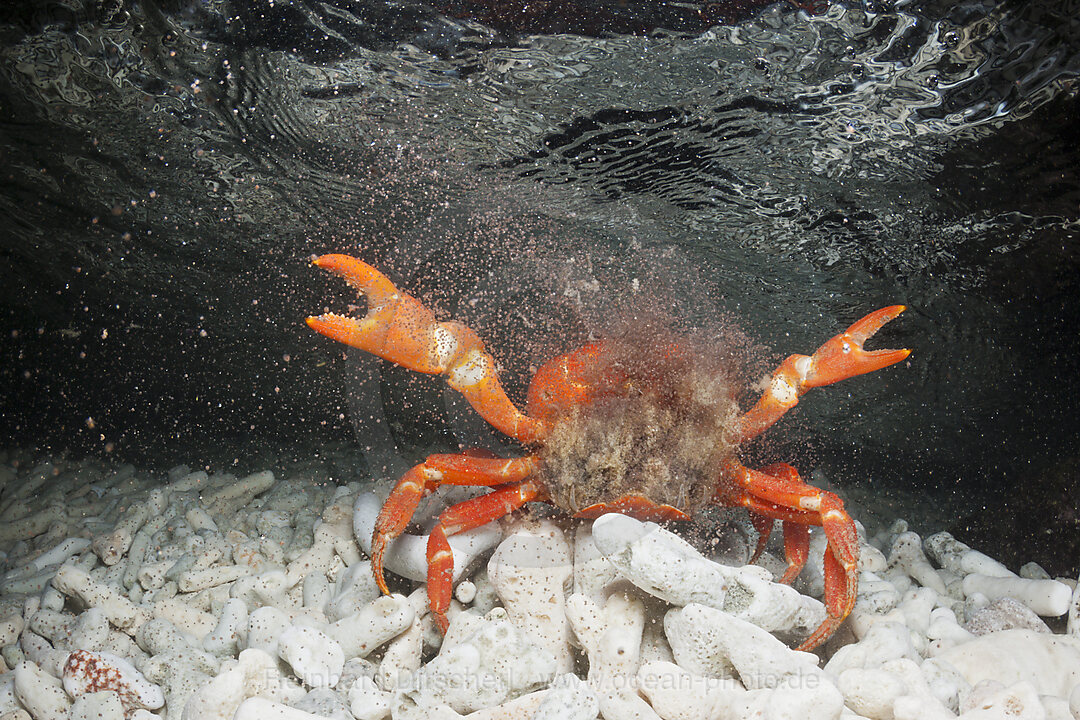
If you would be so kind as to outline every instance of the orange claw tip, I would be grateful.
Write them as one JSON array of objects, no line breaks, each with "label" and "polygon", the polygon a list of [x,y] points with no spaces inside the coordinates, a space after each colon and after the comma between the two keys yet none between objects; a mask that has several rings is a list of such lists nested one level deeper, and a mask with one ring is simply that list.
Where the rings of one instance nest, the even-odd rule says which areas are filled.
[{"label": "orange claw tip", "polygon": [[355,347],[362,347],[360,340],[357,336],[359,323],[355,319],[333,314],[326,314],[319,316],[310,316],[306,318],[306,322],[311,329],[333,340]]},{"label": "orange claw tip", "polygon": [[870,313],[854,323],[846,330],[847,334],[860,344],[864,342],[880,330],[883,326],[897,317],[908,308],[904,305],[894,305],[878,309]]},{"label": "orange claw tip", "polygon": [[359,259],[348,255],[340,254],[327,254],[312,258],[312,263],[316,266],[333,273],[345,279],[353,288],[378,300],[391,296],[397,292],[396,288],[386,276],[374,267]]},{"label": "orange claw tip", "polygon": [[354,257],[342,254],[325,254],[317,256],[313,255],[311,259],[312,264],[323,269],[340,274],[345,274],[354,268],[359,264],[363,265],[363,263]]}]

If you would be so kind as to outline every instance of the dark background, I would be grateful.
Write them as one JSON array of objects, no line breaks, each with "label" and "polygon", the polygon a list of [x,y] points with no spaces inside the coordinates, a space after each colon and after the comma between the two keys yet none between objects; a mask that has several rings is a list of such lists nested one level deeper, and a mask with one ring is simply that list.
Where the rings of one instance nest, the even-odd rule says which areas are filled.
[{"label": "dark background", "polygon": [[[363,444],[350,417],[350,404],[384,413],[399,442],[412,450],[450,439],[455,410],[422,407],[438,389],[398,387],[406,380],[384,367],[361,366],[383,378],[379,397],[349,398],[358,361],[308,331],[303,316],[354,302],[343,284],[308,265],[312,253],[343,250],[377,263],[439,311],[477,326],[505,366],[511,393],[522,394],[531,362],[603,323],[601,308],[638,276],[689,326],[737,325],[756,371],[815,346],[872,308],[901,301],[912,308],[870,344],[914,349],[908,364],[811,394],[763,445],[746,448],[748,461],[792,460],[806,471],[820,466],[831,480],[896,494],[988,552],[1075,575],[1080,541],[1078,422],[1074,387],[1080,365],[1078,262],[1080,8],[1074,3],[929,3],[901,8],[863,6],[710,4],[695,12],[663,4],[506,4],[126,3],[8,3],[0,14],[4,50],[0,75],[0,441],[41,454],[104,457],[159,470],[180,462],[254,469],[273,458]],[[748,46],[709,40],[717,22],[743,26]],[[706,42],[716,42],[717,61],[678,68]],[[804,32],[818,33],[820,57],[797,53]],[[639,73],[641,84],[609,89]]]}]

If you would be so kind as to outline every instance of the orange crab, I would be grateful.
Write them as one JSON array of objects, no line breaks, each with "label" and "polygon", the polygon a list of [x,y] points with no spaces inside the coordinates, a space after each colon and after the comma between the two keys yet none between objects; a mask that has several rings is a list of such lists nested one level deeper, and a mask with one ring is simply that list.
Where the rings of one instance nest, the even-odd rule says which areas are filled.
[{"label": "orange crab", "polygon": [[453,555],[446,537],[489,523],[533,501],[548,502],[579,518],[594,518],[606,512],[622,512],[644,520],[686,519],[709,503],[746,507],[761,535],[754,558],[760,554],[776,519],[782,521],[787,568],[780,581],[790,583],[807,563],[809,525],[822,526],[828,542],[824,562],[826,619],[798,648],[809,651],[828,638],[852,610],[857,592],[859,549],[855,526],[838,496],[803,483],[794,467],[781,463],[756,471],[737,461],[736,448],[774,424],[807,390],[886,367],[907,358],[909,350],[863,350],[863,343],[906,308],[896,305],[874,311],[822,345],[812,356],[793,354],[780,365],[756,405],[743,414],[736,407],[732,381],[721,362],[701,361],[716,353],[694,353],[690,340],[657,330],[628,339],[617,336],[592,342],[543,363],[529,384],[525,414],[508,398],[496,376],[495,362],[476,333],[458,322],[440,322],[420,301],[402,292],[379,270],[349,255],[333,254],[314,258],[314,264],[341,276],[368,299],[367,313],[362,319],[331,314],[307,318],[308,325],[319,333],[417,372],[443,375],[492,426],[531,449],[522,457],[503,459],[475,452],[430,455],[399,479],[377,518],[372,545],[372,568],[380,589],[389,592],[383,576],[383,557],[389,542],[404,531],[422,498],[442,485],[489,486],[493,491],[451,506],[441,513],[427,544],[429,606],[443,633],[452,590]]}]

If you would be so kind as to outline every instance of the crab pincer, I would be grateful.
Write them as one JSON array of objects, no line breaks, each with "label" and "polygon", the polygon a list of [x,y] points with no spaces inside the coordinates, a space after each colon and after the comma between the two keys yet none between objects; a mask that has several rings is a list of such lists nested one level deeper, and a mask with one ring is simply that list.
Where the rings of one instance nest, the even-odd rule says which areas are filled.
[{"label": "crab pincer", "polygon": [[347,255],[331,254],[313,258],[313,264],[340,276],[367,298],[367,314],[360,319],[331,313],[309,317],[305,321],[315,331],[341,343],[363,350],[408,369],[423,373],[443,375],[450,386],[463,394],[468,402],[490,423],[502,432],[526,443],[535,441],[543,431],[541,424],[520,412],[507,397],[496,375],[494,358],[485,350],[484,343],[473,330],[458,322],[439,322],[432,311],[415,298],[399,290],[391,280],[371,265]]},{"label": "crab pincer", "polygon": [[825,342],[810,359],[810,368],[801,384],[806,388],[825,386],[848,378],[882,369],[905,359],[911,352],[907,349],[896,350],[888,349],[865,351],[863,344],[886,324],[900,315],[907,307],[902,305],[892,305],[872,312],[854,323],[843,332]]},{"label": "crab pincer", "polygon": [[745,413],[739,420],[738,432],[740,441],[752,439],[770,427],[799,402],[799,398],[809,389],[828,385],[852,377],[872,372],[904,360],[911,353],[908,349],[895,350],[889,349],[870,351],[864,349],[863,344],[886,324],[901,314],[907,308],[902,305],[893,305],[875,311],[865,316],[821,345],[812,356],[797,354],[789,356],[774,372],[768,387],[755,406]]}]

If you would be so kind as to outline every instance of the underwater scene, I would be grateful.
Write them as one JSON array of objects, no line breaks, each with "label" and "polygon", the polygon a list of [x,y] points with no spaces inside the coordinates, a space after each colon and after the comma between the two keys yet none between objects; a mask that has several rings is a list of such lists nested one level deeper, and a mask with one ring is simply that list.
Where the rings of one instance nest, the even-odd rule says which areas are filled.
[{"label": "underwater scene", "polygon": [[1080,720],[1080,52],[1078,0],[428,0],[5,0],[0,18],[0,720],[784,720]]}]

